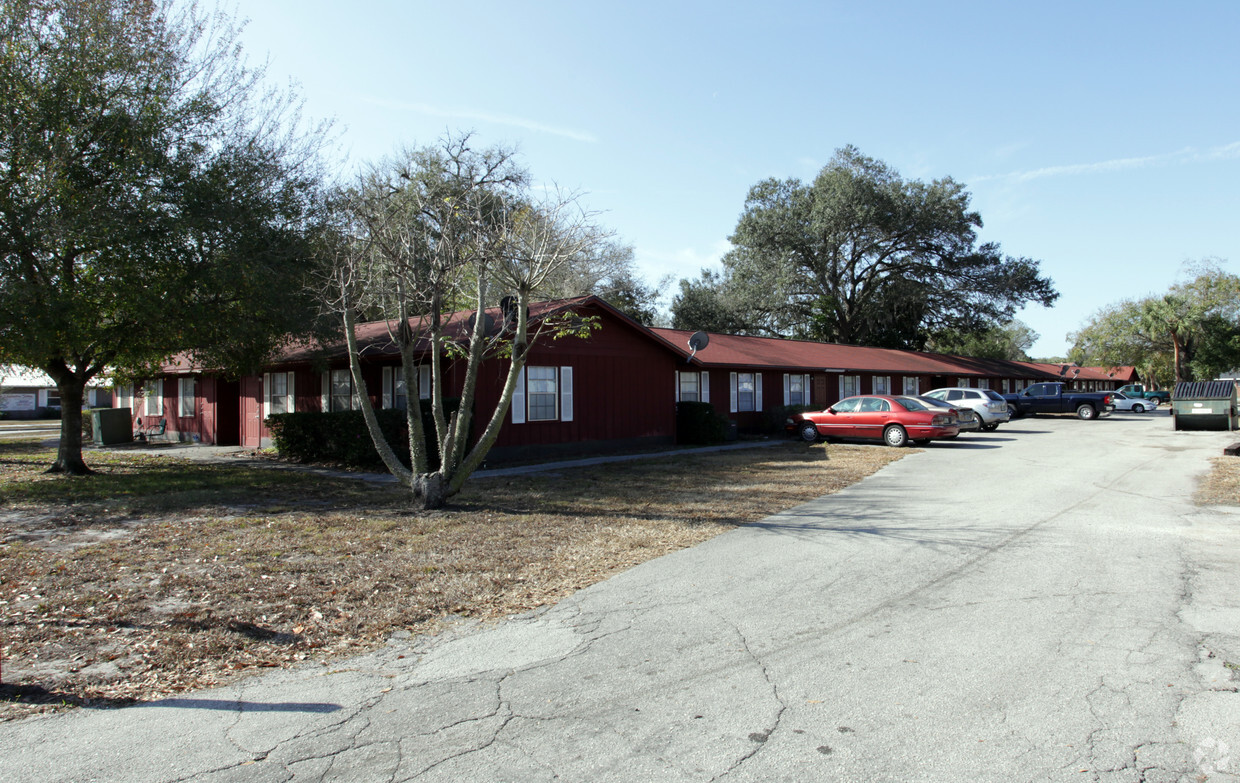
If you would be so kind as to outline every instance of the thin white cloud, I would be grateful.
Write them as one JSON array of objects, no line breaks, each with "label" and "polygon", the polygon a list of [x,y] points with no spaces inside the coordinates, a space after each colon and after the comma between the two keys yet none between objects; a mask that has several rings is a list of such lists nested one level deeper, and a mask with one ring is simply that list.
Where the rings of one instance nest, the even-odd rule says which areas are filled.
[{"label": "thin white cloud", "polygon": [[1139,157],[1113,159],[1099,162],[1051,166],[1031,170],[1011,172],[1005,175],[990,175],[974,178],[972,183],[1002,179],[1021,182],[1054,177],[1087,175],[1145,168],[1153,166],[1240,157],[1240,141],[1201,151],[1191,147],[1168,153]]},{"label": "thin white cloud", "polygon": [[598,138],[592,134],[574,129],[554,126],[512,115],[498,114],[462,108],[443,108],[425,104],[404,102],[367,96],[362,99],[371,104],[412,111],[430,116],[472,121],[515,127],[539,133],[545,133],[587,143],[598,143]]}]

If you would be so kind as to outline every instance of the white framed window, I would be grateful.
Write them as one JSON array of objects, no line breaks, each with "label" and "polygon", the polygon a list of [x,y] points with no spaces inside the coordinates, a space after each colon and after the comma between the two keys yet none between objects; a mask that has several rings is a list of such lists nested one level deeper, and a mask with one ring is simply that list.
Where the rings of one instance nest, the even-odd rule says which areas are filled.
[{"label": "white framed window", "polygon": [[527,368],[527,389],[528,421],[553,421],[558,419],[558,379],[555,367],[536,366]]},{"label": "white framed window", "polygon": [[763,393],[761,373],[751,373],[731,372],[729,376],[730,394],[729,393],[730,412],[759,411],[763,410]]},{"label": "white framed window", "polygon": [[130,408],[132,412],[134,397],[134,387],[130,384],[116,385],[114,389],[115,395],[115,407],[120,408]]},{"label": "white framed window", "polygon": [[890,376],[873,376],[872,381],[872,393],[876,395],[886,395],[890,394]]},{"label": "white framed window", "polygon": [[970,379],[963,377],[958,377],[956,380],[956,387],[964,387],[966,388],[971,386]]},{"label": "white framed window", "polygon": [[[405,410],[408,405],[408,398],[403,369],[400,365],[382,367],[382,407],[386,409],[391,408]],[[416,369],[418,373],[418,390],[420,399],[431,399],[431,367],[427,365],[418,365]]]},{"label": "white framed window", "polygon": [[195,395],[196,384],[194,377],[182,377],[178,379],[178,416],[183,418],[188,417],[192,417],[196,414]]},{"label": "white framed window", "polygon": [[920,394],[919,387],[919,378],[915,376],[905,376],[903,379],[903,393],[907,396],[917,396]]},{"label": "white framed window", "polygon": [[516,424],[531,422],[554,421],[569,422],[574,420],[573,368],[569,366],[526,366],[520,371],[511,406],[512,422]]},{"label": "white framed window", "polygon": [[352,389],[352,379],[350,370],[338,369],[330,371],[330,411],[341,411],[351,409]]},{"label": "white framed window", "polygon": [[161,416],[163,413],[163,384],[162,379],[156,379],[145,382],[143,389],[145,398],[144,403],[144,415],[151,416]]},{"label": "white framed window", "polygon": [[333,412],[360,408],[360,402],[357,398],[356,390],[353,385],[351,371],[346,368],[336,370],[324,371],[321,376],[320,387],[320,411],[325,412]]},{"label": "white framed window", "polygon": [[738,411],[754,411],[755,386],[754,373],[738,373]]},{"label": "white framed window", "polygon": [[291,372],[266,373],[263,378],[265,415],[280,414],[294,412],[295,408],[294,385],[295,374]]},{"label": "white framed window", "polygon": [[811,405],[811,376],[807,374],[789,374],[784,374],[784,405]]},{"label": "white framed window", "polygon": [[676,401],[686,401],[709,402],[709,372],[676,371]]},{"label": "white framed window", "polygon": [[977,388],[982,389],[990,389],[990,383],[989,379],[978,379]]},{"label": "white framed window", "polygon": [[840,399],[856,396],[860,393],[860,375],[841,375],[839,385]]}]

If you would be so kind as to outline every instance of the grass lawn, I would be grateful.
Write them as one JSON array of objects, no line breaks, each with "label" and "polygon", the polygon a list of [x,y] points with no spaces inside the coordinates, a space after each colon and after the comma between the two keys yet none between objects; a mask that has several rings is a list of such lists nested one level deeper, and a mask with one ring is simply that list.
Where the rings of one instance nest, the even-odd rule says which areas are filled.
[{"label": "grass lawn", "polygon": [[0,449],[0,720],[81,704],[119,704],[228,681],[261,668],[289,666],[372,649],[398,630],[427,634],[452,617],[491,618],[543,606],[624,569],[854,483],[912,450],[845,445],[811,446],[794,441],[765,448],[610,464],[529,476],[476,479],[442,512],[412,513],[403,488],[248,463],[220,465],[118,452],[87,452],[94,477],[68,478],[43,474],[55,452],[35,442],[4,441]]}]

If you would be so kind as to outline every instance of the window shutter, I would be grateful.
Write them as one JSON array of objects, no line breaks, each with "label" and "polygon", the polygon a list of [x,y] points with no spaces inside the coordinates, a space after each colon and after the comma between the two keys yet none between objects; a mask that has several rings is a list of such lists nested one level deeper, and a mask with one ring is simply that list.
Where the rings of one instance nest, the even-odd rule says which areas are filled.
[{"label": "window shutter", "polygon": [[762,373],[754,373],[755,393],[755,411],[760,412],[764,411],[763,400],[763,390]]},{"label": "window shutter", "polygon": [[292,370],[287,373],[287,400],[285,410],[290,413],[295,411],[295,374]]},{"label": "window shutter", "polygon": [[330,412],[330,375],[329,371],[324,371],[321,375],[321,412]]},{"label": "window shutter", "polygon": [[674,398],[676,402],[680,402],[680,383],[679,379],[680,371],[674,371]]},{"label": "window shutter", "polygon": [[419,375],[418,373],[419,399],[431,399],[431,367],[428,365],[419,365]]},{"label": "window shutter", "polygon": [[738,411],[738,374],[734,372],[729,373],[730,387],[730,412],[735,413]]},{"label": "window shutter", "polygon": [[270,415],[271,397],[272,387],[270,373],[264,373],[262,377],[263,391],[263,401],[262,418],[265,419]]},{"label": "window shutter", "polygon": [[704,371],[700,373],[701,399],[702,402],[709,402],[709,372]]},{"label": "window shutter", "polygon": [[522,367],[519,372],[516,387],[513,394],[511,405],[512,424],[518,424],[525,423],[526,419],[525,399],[526,377],[525,367]]},{"label": "window shutter", "polygon": [[787,406],[791,404],[790,397],[790,375],[787,373],[783,373],[783,405]]},{"label": "window shutter", "polygon": [[393,407],[394,392],[393,391],[393,367],[389,366],[382,367],[382,393],[381,408],[386,409]]},{"label": "window shutter", "polygon": [[570,422],[574,420],[573,394],[573,367],[565,366],[560,368],[561,421]]}]

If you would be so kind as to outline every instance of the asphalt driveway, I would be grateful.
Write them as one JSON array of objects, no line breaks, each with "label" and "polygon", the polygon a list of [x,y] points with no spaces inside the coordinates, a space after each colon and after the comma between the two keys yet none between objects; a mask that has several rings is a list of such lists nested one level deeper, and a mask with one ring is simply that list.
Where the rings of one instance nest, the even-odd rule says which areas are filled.
[{"label": "asphalt driveway", "polygon": [[792,781],[1240,781],[1240,601],[1240,509],[1197,508],[1190,500],[1195,478],[1236,434],[1172,431],[1169,417],[1145,414],[1092,421],[1039,417],[929,448],[846,490],[631,570],[542,611],[485,627],[466,625],[433,640],[396,639],[380,652],[334,665],[278,672],[223,689],[121,710],[91,710],[0,725],[0,778],[16,781],[68,780]]}]

